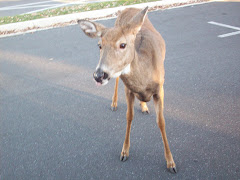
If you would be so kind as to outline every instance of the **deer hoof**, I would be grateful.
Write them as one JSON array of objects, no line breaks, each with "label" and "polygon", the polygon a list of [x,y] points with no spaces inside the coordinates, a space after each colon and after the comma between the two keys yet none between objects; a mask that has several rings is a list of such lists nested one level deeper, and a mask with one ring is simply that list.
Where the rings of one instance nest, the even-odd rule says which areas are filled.
[{"label": "deer hoof", "polygon": [[129,157],[124,155],[122,156],[121,154],[120,159],[120,161],[125,162],[128,158]]},{"label": "deer hoof", "polygon": [[117,111],[117,107],[115,106],[111,106],[111,110],[113,111]]},{"label": "deer hoof", "polygon": [[171,173],[176,174],[177,172],[177,171],[176,167],[171,167],[173,168],[168,168],[168,169]]},{"label": "deer hoof", "polygon": [[144,111],[141,112],[145,115],[150,114],[150,111],[148,110]]}]

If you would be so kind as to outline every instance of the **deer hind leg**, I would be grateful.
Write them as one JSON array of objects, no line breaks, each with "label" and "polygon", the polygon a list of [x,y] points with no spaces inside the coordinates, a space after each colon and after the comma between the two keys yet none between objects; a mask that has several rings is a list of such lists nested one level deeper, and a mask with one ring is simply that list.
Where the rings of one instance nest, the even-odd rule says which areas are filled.
[{"label": "deer hind leg", "polygon": [[142,101],[140,101],[141,110],[143,114],[149,114],[150,112],[147,106],[147,103]]},{"label": "deer hind leg", "polygon": [[134,115],[134,101],[135,97],[133,93],[126,87],[125,86],[125,90],[127,105],[127,110],[126,117],[127,123],[126,130],[125,141],[124,141],[122,150],[120,158],[121,161],[126,161],[128,159],[129,155],[130,141],[130,137],[131,125]]},{"label": "deer hind leg", "polygon": [[165,127],[165,120],[163,115],[164,97],[164,92],[163,85],[160,89],[160,93],[153,96],[155,108],[157,119],[157,123],[160,129],[164,146],[165,160],[166,158],[167,163],[167,167],[170,172],[175,173],[177,172],[175,163],[172,156],[169,146],[166,134]]},{"label": "deer hind leg", "polygon": [[118,94],[118,89],[119,77],[117,77],[116,80],[115,84],[114,93],[112,98],[112,102],[111,107],[112,111],[116,111],[117,110],[117,106]]}]

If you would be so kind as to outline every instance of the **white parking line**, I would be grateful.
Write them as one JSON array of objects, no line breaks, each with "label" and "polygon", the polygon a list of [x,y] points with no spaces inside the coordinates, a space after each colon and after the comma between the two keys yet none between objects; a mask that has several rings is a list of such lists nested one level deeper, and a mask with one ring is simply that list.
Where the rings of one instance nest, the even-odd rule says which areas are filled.
[{"label": "white parking line", "polygon": [[240,31],[236,31],[236,32],[229,33],[227,34],[219,35],[218,37],[222,38],[235,35],[240,34]]},{"label": "white parking line", "polygon": [[24,13],[21,15],[25,14],[29,14],[38,12],[50,9],[58,8],[59,7],[72,5],[81,4],[90,4],[100,2],[113,1],[115,0],[100,0],[102,1],[97,0],[95,1],[86,2],[88,1],[77,2],[79,1],[70,3],[59,4],[55,6],[50,6],[47,8],[37,10],[25,13]]},{"label": "white parking line", "polygon": [[20,9],[29,9],[34,8],[47,7],[59,5],[60,4],[52,4],[50,5],[41,5],[27,6],[23,6],[15,7],[7,8],[3,9],[5,8],[0,8],[0,11],[17,10]]},{"label": "white parking line", "polygon": [[[94,1],[89,1],[91,2],[85,1],[78,1],[70,3],[66,3],[56,4],[56,1],[53,5],[54,1],[44,1],[32,3],[23,4],[11,6],[4,7],[0,8],[0,11],[8,11],[22,9],[40,8],[42,9],[40,9],[36,10],[21,14],[21,15],[25,14],[29,14],[38,12],[50,9],[58,8],[59,7],[71,5],[76,4],[87,4],[99,2],[111,1],[115,1],[113,0],[98,0]],[[41,8],[43,7],[47,7],[45,8]]]},{"label": "white parking line", "polygon": [[220,35],[217,37],[222,38],[232,36],[239,34],[240,34],[240,27],[237,27],[229,25],[224,24],[211,21],[207,23],[211,24],[223,27],[232,29],[237,30],[238,30],[238,31],[225,34],[221,35]]},{"label": "white parking line", "polygon": [[28,6],[40,4],[43,4],[52,2],[54,1],[41,1],[43,2],[30,3],[17,5],[4,7],[2,8],[0,8],[0,10],[5,9],[9,9],[12,10],[10,9],[20,7],[24,6],[22,7]]}]

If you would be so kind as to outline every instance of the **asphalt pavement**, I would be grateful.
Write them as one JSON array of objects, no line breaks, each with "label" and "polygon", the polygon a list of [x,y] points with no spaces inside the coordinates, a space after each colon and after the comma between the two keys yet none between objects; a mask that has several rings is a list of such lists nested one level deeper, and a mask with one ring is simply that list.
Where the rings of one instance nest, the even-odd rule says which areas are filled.
[{"label": "asphalt pavement", "polygon": [[54,7],[59,7],[64,3],[60,1],[48,0],[43,1],[35,0],[27,0],[13,1],[1,0],[0,3],[0,17],[7,16],[12,16],[16,15],[25,14],[31,12],[40,11],[38,10],[46,9]]},{"label": "asphalt pavement", "polygon": [[104,1],[106,0],[46,0],[42,1],[38,0],[20,0],[14,1],[4,0],[0,0],[0,17],[9,16],[13,16],[17,15],[28,14],[42,11],[51,9],[58,8],[66,6],[70,6],[76,4],[91,3]]},{"label": "asphalt pavement", "polygon": [[[130,157],[125,163],[119,160],[125,133],[126,119],[126,106],[123,83],[120,81],[118,108],[117,112],[112,112],[110,108],[114,85],[113,79],[106,86],[96,87],[92,77],[99,58],[97,40],[87,38],[77,25],[59,28],[0,39],[0,150],[1,154],[0,167],[0,179],[65,179],[137,179],[190,179],[240,179],[240,68],[240,34],[237,33],[240,26],[240,3],[226,2],[214,2],[205,4],[161,11],[150,12],[149,17],[153,24],[165,39],[167,51],[165,65],[165,108],[166,130],[171,150],[178,170],[178,174],[172,174],[167,171],[161,135],[156,123],[153,102],[148,103],[150,115],[143,115],[140,110],[139,101],[135,101],[135,115],[132,127]],[[115,19],[99,21],[108,27],[113,26]]]}]

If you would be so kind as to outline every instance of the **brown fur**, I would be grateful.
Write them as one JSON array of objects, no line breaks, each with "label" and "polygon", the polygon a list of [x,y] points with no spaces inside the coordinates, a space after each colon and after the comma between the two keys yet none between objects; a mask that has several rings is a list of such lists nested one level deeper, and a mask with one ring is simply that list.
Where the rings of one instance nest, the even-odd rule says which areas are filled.
[{"label": "brown fur", "polygon": [[[117,77],[115,82],[114,93],[112,97],[112,102],[111,107],[112,111],[116,111],[117,109],[118,93],[118,89],[119,77]],[[140,105],[142,113],[145,114],[149,114],[150,112],[147,106],[147,103],[146,102],[140,101]]]}]

